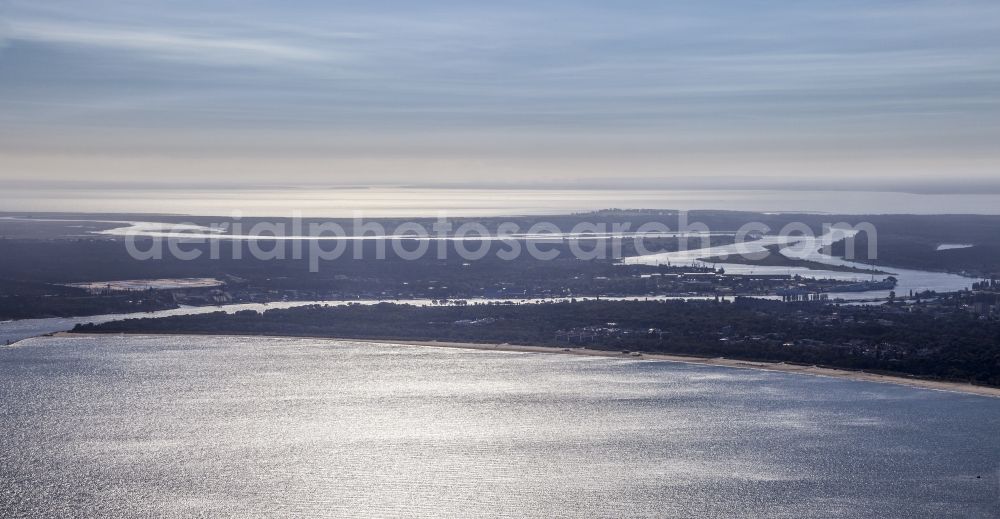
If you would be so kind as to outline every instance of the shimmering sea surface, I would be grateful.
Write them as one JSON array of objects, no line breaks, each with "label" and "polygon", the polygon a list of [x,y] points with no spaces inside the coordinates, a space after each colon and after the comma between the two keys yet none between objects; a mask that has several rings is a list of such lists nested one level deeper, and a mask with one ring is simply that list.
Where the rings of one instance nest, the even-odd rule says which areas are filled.
[{"label": "shimmering sea surface", "polygon": [[449,517],[1000,517],[1000,399],[820,377],[674,363],[545,354],[512,353],[282,338],[81,336],[31,339],[0,349],[0,516],[90,517],[94,516]]},{"label": "shimmering sea surface", "polygon": [[359,188],[273,187],[250,189],[228,186],[222,189],[168,189],[163,186],[143,189],[116,189],[72,187],[63,188],[47,185],[42,187],[5,186],[0,192],[0,207],[7,211],[77,212],[84,213],[149,213],[203,215],[228,215],[234,210],[245,216],[279,217],[291,216],[294,210],[307,217],[336,217],[353,218],[359,210],[366,218],[385,217],[437,217],[444,212],[450,217],[561,214],[598,210],[612,207],[657,209],[822,212],[834,214],[1000,214],[1000,194],[986,192],[974,194],[922,194],[874,191],[796,191],[768,189],[578,189],[570,186],[564,189],[496,189],[426,188],[375,186]]}]

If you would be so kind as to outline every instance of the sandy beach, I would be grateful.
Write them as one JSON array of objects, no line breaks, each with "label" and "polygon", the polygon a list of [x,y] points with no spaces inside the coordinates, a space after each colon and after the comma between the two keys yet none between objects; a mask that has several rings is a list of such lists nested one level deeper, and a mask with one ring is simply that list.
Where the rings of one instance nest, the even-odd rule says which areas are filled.
[{"label": "sandy beach", "polygon": [[[220,334],[232,337],[274,337],[331,341],[347,341],[374,345],[400,345],[494,351],[548,354],[577,355],[644,361],[666,361],[744,369],[751,369],[846,379],[850,380],[894,384],[916,388],[963,393],[1000,398],[1000,388],[981,386],[965,383],[931,380],[900,376],[894,376],[858,371],[781,363],[751,361],[714,357],[696,357],[655,353],[614,351],[583,348],[567,348],[525,345],[433,341],[364,339],[347,338],[274,335],[246,335]],[[83,334],[68,332],[59,332],[55,336],[94,335],[125,335],[121,334]],[[144,333],[135,335],[195,335],[212,336],[204,333],[192,334],[177,333],[165,334],[153,334]]]}]

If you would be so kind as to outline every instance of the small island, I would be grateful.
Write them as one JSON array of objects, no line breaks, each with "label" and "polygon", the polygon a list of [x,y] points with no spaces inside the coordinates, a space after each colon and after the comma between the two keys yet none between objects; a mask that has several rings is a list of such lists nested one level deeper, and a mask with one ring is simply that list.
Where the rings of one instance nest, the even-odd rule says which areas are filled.
[{"label": "small island", "polygon": [[869,275],[889,275],[889,272],[873,269],[864,269],[850,266],[829,264],[825,263],[788,257],[781,253],[782,245],[771,245],[765,247],[767,255],[760,258],[748,258],[739,254],[730,255],[724,257],[720,256],[701,258],[700,261],[714,264],[723,263],[747,265],[774,267],[801,268],[812,270],[817,270],[839,272],[846,272]]}]

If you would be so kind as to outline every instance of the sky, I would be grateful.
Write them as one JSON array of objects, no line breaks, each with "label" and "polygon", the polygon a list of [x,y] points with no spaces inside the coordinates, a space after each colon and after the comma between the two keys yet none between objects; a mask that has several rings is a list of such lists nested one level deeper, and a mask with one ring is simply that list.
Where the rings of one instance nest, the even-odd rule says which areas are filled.
[{"label": "sky", "polygon": [[0,0],[0,182],[6,185],[266,185],[416,184],[420,185],[628,187],[867,185],[954,191],[1000,190],[1000,2],[994,0],[870,1],[518,1],[240,1]]}]

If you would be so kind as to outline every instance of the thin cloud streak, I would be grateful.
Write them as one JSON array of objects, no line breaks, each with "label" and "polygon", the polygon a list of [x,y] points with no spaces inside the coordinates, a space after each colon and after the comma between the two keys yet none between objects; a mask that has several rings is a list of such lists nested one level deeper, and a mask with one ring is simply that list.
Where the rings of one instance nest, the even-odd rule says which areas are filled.
[{"label": "thin cloud streak", "polygon": [[326,61],[334,58],[329,53],[301,47],[261,40],[147,31],[141,31],[109,27],[16,21],[7,23],[7,38],[11,40],[102,47],[112,49],[137,52],[156,58],[178,59],[221,64],[236,62],[240,64],[264,62],[301,61]]},{"label": "thin cloud streak", "polygon": [[[9,46],[0,49],[0,149],[7,151],[83,150],[129,157],[128,136],[136,136],[151,162],[195,148],[199,157],[240,161],[244,157],[328,154],[332,165],[349,152],[325,142],[350,135],[371,156],[420,158],[421,154],[463,152],[493,165],[501,157],[544,160],[531,174],[570,179],[580,176],[579,157],[627,161],[646,172],[677,171],[670,153],[693,148],[707,156],[715,149],[731,163],[713,162],[718,172],[745,172],[741,158],[750,155],[848,157],[859,149],[883,155],[866,175],[914,168],[900,157],[912,151],[957,168],[970,154],[999,166],[1000,114],[1000,12],[995,1],[966,0],[895,2],[891,9],[860,1],[669,2],[633,1],[620,4],[580,1],[478,3],[446,0],[349,2],[297,0],[279,3],[225,0],[116,2],[108,0],[42,2],[11,0],[4,15]],[[17,172],[0,158],[0,179],[23,173],[28,160],[19,161]],[[39,160],[33,173],[66,175]],[[103,163],[80,161],[81,169],[106,167]],[[690,171],[707,168],[692,158]],[[331,167],[331,176],[351,174]]]}]

